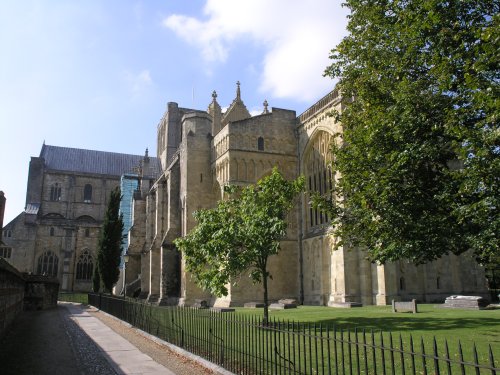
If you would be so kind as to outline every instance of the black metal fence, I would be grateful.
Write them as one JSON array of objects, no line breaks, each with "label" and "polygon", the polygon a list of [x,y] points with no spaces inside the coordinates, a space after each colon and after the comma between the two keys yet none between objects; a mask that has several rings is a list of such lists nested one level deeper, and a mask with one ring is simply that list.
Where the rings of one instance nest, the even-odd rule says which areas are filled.
[{"label": "black metal fence", "polygon": [[207,359],[237,374],[351,374],[413,374],[462,374],[496,374],[500,369],[496,365],[491,345],[481,357],[475,345],[465,350],[459,342],[455,345],[434,339],[432,343],[424,343],[423,339],[415,340],[412,336],[404,337],[386,333],[361,330],[345,330],[325,325],[273,320],[266,325],[262,325],[262,317],[250,317],[190,308],[170,307],[159,307],[104,295],[88,294],[90,304],[140,329]]}]

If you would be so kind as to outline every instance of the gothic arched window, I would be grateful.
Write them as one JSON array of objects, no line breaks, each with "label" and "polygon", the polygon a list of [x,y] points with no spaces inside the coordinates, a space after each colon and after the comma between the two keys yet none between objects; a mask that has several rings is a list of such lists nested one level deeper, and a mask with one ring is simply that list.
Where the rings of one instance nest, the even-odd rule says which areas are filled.
[{"label": "gothic arched window", "polygon": [[56,254],[51,251],[47,251],[41,255],[38,259],[37,274],[51,276],[56,277],[58,272],[58,258]]},{"label": "gothic arched window", "polygon": [[329,166],[331,159],[329,148],[332,137],[328,132],[320,131],[312,140],[304,156],[304,172],[306,179],[306,185],[308,196],[306,200],[308,207],[308,213],[305,219],[309,228],[329,223],[330,218],[327,214],[313,208],[310,202],[313,194],[318,193],[325,196],[330,193],[333,186],[333,177],[332,172]]},{"label": "gothic arched window", "polygon": [[90,203],[92,199],[92,185],[88,184],[87,183],[84,187],[84,195],[83,199],[85,203]]},{"label": "gothic arched window", "polygon": [[55,230],[52,226],[49,231],[49,235],[52,236],[56,235],[55,234]]},{"label": "gothic arched window", "polygon": [[93,271],[93,258],[88,250],[84,250],[78,259],[76,271],[76,280],[85,280],[87,281],[92,279]]}]

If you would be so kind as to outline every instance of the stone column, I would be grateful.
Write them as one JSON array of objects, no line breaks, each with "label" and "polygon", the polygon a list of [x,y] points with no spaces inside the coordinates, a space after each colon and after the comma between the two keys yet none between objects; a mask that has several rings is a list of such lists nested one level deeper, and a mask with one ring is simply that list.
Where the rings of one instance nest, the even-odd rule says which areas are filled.
[{"label": "stone column", "polygon": [[346,284],[345,277],[344,256],[345,251],[342,247],[337,250],[331,252],[331,281],[330,294],[328,304],[330,307],[336,303],[345,302]]},{"label": "stone column", "polygon": [[61,253],[63,260],[60,259],[60,265],[62,262],[62,274],[61,291],[72,291],[73,277],[72,263],[74,255],[75,255],[73,243],[74,242],[73,237],[74,231],[71,229],[65,229],[65,235],[64,239],[63,248],[64,249]]},{"label": "stone column", "polygon": [[148,299],[148,302],[154,303],[158,301],[160,296],[161,269],[161,249],[155,247],[150,250],[150,264],[149,271],[150,283],[150,287]]},{"label": "stone column", "polygon": [[160,297],[160,305],[177,305],[179,300],[180,292],[180,255],[174,245],[166,245],[162,247],[161,254],[161,259],[162,263],[161,268],[162,271]]},{"label": "stone column", "polygon": [[387,303],[386,281],[385,274],[385,266],[383,265],[378,264],[376,267],[377,282],[378,290],[377,288],[377,293],[375,298],[376,302],[376,305],[386,305]]},{"label": "stone column", "polygon": [[141,254],[141,289],[140,298],[146,299],[149,295],[150,287],[150,252],[146,252],[146,253]]},{"label": "stone column", "polygon": [[361,298],[360,302],[364,305],[373,305],[372,286],[371,264],[368,260],[364,259],[364,253],[362,250],[358,250],[359,254],[358,266],[359,272],[360,297]]}]

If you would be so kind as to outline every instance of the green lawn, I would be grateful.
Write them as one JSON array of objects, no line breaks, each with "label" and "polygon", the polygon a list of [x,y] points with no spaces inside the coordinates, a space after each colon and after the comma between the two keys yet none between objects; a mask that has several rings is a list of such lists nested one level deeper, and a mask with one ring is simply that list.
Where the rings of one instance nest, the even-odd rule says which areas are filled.
[{"label": "green lawn", "polygon": [[88,294],[86,293],[70,292],[60,292],[58,296],[58,300],[60,301],[69,302],[75,302],[84,304],[88,304]]},{"label": "green lawn", "polygon": [[[500,308],[488,310],[473,310],[441,308],[431,304],[419,304],[417,314],[407,313],[392,313],[392,306],[372,306],[352,308],[348,309],[311,306],[300,306],[296,309],[278,310],[270,310],[270,319],[289,320],[321,324],[333,324],[338,329],[362,329],[387,332],[391,332],[397,336],[401,335],[406,343],[410,334],[416,339],[423,337],[426,344],[431,343],[434,336],[441,347],[446,339],[451,349],[457,347],[458,339],[466,349],[472,348],[472,342],[476,343],[479,353],[484,357],[487,353],[489,344],[491,345],[496,362],[500,362]],[[236,308],[236,315],[253,315],[262,314],[262,309],[252,309]]]},{"label": "green lawn", "polygon": [[[412,368],[418,373],[434,373],[436,368],[451,374],[461,373],[458,341],[462,344],[464,362],[475,362],[474,343],[477,347],[477,362],[487,367],[490,363],[489,352],[490,345],[498,369],[500,362],[500,309],[475,311],[471,310],[445,309],[429,305],[419,305],[419,314],[393,313],[390,306],[372,306],[348,309],[305,306],[287,310],[271,310],[271,321],[269,326],[262,326],[262,309],[251,309],[237,308],[235,313],[223,313],[187,308],[167,308],[143,304],[102,296],[102,309],[140,328],[165,340],[222,365],[233,372],[245,374],[274,374],[288,373],[292,367],[295,374],[318,374],[334,370],[343,373],[344,369],[352,366],[354,373],[368,374],[379,373],[384,369],[391,373],[413,373]],[[491,370],[481,369],[466,365],[465,374],[491,374]],[[440,360],[433,360],[435,351]],[[450,356],[446,356],[446,342]]]}]

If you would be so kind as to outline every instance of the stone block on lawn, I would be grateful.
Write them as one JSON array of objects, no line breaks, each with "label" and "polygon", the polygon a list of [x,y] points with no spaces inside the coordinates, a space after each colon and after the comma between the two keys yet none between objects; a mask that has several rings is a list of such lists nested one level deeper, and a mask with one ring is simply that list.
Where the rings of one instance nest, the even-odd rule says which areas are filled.
[{"label": "stone block on lawn", "polygon": [[297,308],[297,306],[296,304],[284,303],[272,303],[271,305],[270,303],[269,309],[277,309],[275,310],[282,309],[286,309]]},{"label": "stone block on lawn", "polygon": [[194,308],[202,309],[206,309],[208,308],[208,304],[206,300],[199,299],[195,299],[195,301],[192,306]]},{"label": "stone block on lawn", "polygon": [[328,305],[330,307],[343,308],[347,308],[362,307],[362,304],[358,302],[329,302]]},{"label": "stone block on lawn", "polygon": [[445,303],[441,307],[449,308],[470,309],[477,309],[477,310],[486,308],[489,304],[488,300],[487,300],[482,297],[476,296],[453,295],[446,298]]},{"label": "stone block on lawn", "polygon": [[297,300],[290,298],[285,298],[287,299],[282,299],[278,300],[278,303],[285,304],[293,304],[297,306],[298,304]]},{"label": "stone block on lawn", "polygon": [[248,302],[244,304],[244,308],[262,308],[264,307],[264,303],[258,302]]}]

